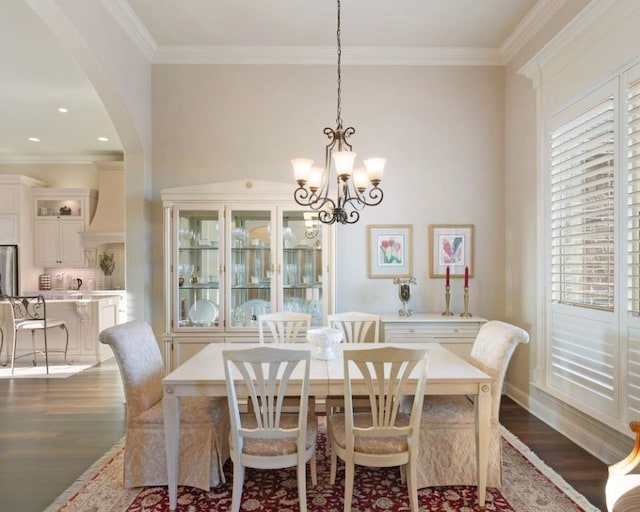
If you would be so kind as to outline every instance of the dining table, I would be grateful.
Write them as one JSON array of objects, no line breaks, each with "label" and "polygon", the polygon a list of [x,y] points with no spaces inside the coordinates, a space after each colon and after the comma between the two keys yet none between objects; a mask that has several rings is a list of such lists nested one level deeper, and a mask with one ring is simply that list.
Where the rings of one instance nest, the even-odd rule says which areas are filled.
[{"label": "dining table", "polygon": [[[180,398],[189,396],[226,397],[227,391],[222,351],[255,348],[259,343],[211,343],[163,378],[163,403],[170,512],[176,510],[177,501],[180,419]],[[477,486],[478,506],[485,507],[491,406],[491,377],[469,362],[437,343],[415,341],[410,343],[384,343],[384,346],[427,349],[429,353],[429,359],[424,390],[425,395],[475,395]],[[310,366],[309,395],[319,398],[344,394],[344,364],[342,354],[346,349],[361,350],[373,349],[375,345],[364,343],[342,343],[332,348],[335,356],[329,360],[312,357]],[[278,344],[278,348],[293,349],[308,348],[314,355],[316,348],[307,343]],[[354,382],[352,377],[353,392],[359,391],[358,382]]]}]

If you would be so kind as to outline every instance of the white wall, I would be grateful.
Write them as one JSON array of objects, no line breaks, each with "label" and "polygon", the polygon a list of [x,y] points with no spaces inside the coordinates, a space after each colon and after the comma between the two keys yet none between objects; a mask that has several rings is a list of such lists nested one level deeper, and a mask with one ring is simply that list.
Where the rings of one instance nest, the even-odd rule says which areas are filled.
[{"label": "white wall", "polygon": [[126,206],[127,288],[129,294],[127,302],[129,318],[151,321],[150,268],[147,262],[150,257],[150,209],[149,205],[151,174],[151,64],[106,9],[107,2],[89,2],[82,0],[26,0],[78,62],[95,88],[105,107],[117,131],[124,150],[125,172]]},{"label": "white wall", "polygon": [[[365,209],[358,225],[337,227],[338,284],[337,289],[337,310],[355,309],[383,313],[395,312],[401,305],[391,280],[368,279],[366,264],[366,225],[371,224],[412,224],[414,228],[414,274],[419,282],[413,289],[411,305],[416,312],[441,312],[444,308],[443,279],[428,279],[428,225],[433,223],[474,224],[476,237],[475,278],[471,280],[471,313],[491,318],[502,318],[504,309],[504,112],[503,69],[499,67],[399,67],[351,66],[342,68],[342,114],[345,126],[355,126],[356,132],[351,141],[359,157],[384,156],[388,159],[383,186],[385,197],[381,206]],[[335,127],[336,107],[335,66],[229,66],[155,65],[153,72],[153,173],[154,215],[153,254],[161,254],[162,233],[159,191],[163,188],[245,178],[292,182],[290,158],[306,155],[321,162],[327,140],[321,130],[326,126]],[[162,269],[159,257],[153,262],[154,318],[162,314]],[[452,310],[462,311],[462,281],[452,282]]]},{"label": "white wall", "polygon": [[572,0],[567,2],[505,67],[505,166],[505,227],[506,249],[505,257],[506,301],[505,318],[530,332],[530,344],[518,347],[512,359],[506,380],[508,391],[526,405],[535,364],[535,354],[538,342],[537,328],[539,319],[538,288],[539,284],[537,236],[538,222],[538,171],[536,94],[531,81],[518,73],[521,67],[530,59],[588,4],[589,0]]}]

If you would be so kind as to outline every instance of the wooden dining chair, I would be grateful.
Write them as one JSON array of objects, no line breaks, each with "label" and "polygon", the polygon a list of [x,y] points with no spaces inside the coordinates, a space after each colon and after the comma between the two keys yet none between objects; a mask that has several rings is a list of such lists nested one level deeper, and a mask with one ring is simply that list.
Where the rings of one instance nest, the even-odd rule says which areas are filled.
[{"label": "wooden dining chair", "polygon": [[[343,333],[343,339],[345,343],[362,343],[366,342],[379,343],[379,329],[380,319],[379,315],[360,312],[345,312],[329,315],[327,317],[329,327],[341,330]],[[344,396],[331,395],[326,397],[325,402],[325,410],[327,415],[344,409]],[[354,397],[355,402],[359,407],[367,406],[368,401]],[[330,451],[330,446],[328,442],[325,450]]]},{"label": "wooden dining chair", "polygon": [[[311,481],[314,487],[317,483],[315,448],[317,431],[317,418],[308,411],[310,351],[279,348],[267,345],[249,349],[225,350],[223,356],[229,408],[231,412],[230,452],[233,463],[233,483],[231,512],[239,512],[246,467],[265,469],[296,467],[299,504],[300,512],[306,512],[306,463],[310,462]],[[238,390],[240,386],[247,391],[249,402],[253,404],[250,412],[241,413],[238,406]],[[284,412],[285,396],[299,396],[297,412]]]},{"label": "wooden dining chair", "polygon": [[[354,484],[355,464],[376,467],[401,466],[401,475],[406,482],[411,511],[418,512],[419,508],[416,483],[417,473],[416,466],[420,418],[424,393],[425,375],[429,351],[421,349],[406,349],[394,347],[381,347],[368,350],[347,350],[343,351],[345,379],[344,383],[345,411],[328,416],[328,434],[331,445],[331,460],[330,483],[335,484],[337,469],[337,457],[341,458],[345,464],[344,512],[351,512],[351,507]],[[353,405],[353,383],[364,380],[371,409],[355,413]],[[402,396],[415,396],[411,413],[404,413],[399,410]]]},{"label": "wooden dining chair", "polygon": [[[429,395],[424,400],[419,439],[418,488],[435,486],[456,485],[477,485],[475,402],[467,396],[453,395]],[[499,427],[499,410],[504,380],[511,357],[518,344],[529,342],[529,334],[519,327],[499,321],[489,321],[482,326],[473,344],[469,361],[491,377],[491,408],[487,481],[489,487],[500,487],[502,483],[502,460],[501,437]]]},{"label": "wooden dining chair", "polygon": [[272,343],[293,343],[299,341],[298,336],[309,329],[311,321],[311,314],[292,312],[277,312],[275,313],[263,314],[258,316],[259,336],[260,344],[266,341],[265,335],[268,328]]},{"label": "wooden dining chair", "polygon": [[[149,324],[137,320],[104,329],[99,335],[100,342],[110,346],[115,356],[121,374],[126,400],[126,421],[124,463],[124,488],[167,485],[168,479],[166,460],[162,379],[165,375],[163,359],[157,341]],[[179,484],[199,488],[207,491],[225,481],[223,466],[229,455],[229,442],[230,420],[226,397],[182,397],[180,401]]]},{"label": "wooden dining chair", "polygon": [[328,315],[327,318],[329,327],[342,330],[344,335],[344,342],[349,343],[371,342],[375,343],[379,342],[379,329],[380,319],[379,315],[359,312],[347,312]]},{"label": "wooden dining chair", "polygon": [[[14,332],[11,359],[11,375],[14,375],[15,360],[22,357],[33,356],[33,366],[37,365],[36,356],[39,354],[44,356],[46,372],[49,375],[49,352],[59,352],[64,354],[65,363],[68,363],[67,358],[69,339],[69,333],[65,320],[48,317],[46,300],[43,295],[34,295],[32,296],[9,296],[5,297],[10,301]],[[64,349],[50,350],[48,342],[48,330],[58,328],[64,331],[66,336]],[[31,351],[17,356],[16,351],[20,332],[31,332]],[[35,332],[41,332],[43,340],[43,350],[36,349]]]}]

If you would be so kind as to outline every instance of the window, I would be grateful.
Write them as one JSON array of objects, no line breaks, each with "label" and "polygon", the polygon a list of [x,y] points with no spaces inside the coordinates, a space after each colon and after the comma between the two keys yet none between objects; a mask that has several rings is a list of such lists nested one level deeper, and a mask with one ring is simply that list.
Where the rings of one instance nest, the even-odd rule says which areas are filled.
[{"label": "window", "polygon": [[615,251],[614,228],[614,103],[613,96],[607,96],[576,116],[561,124],[550,133],[551,212],[551,287],[552,301],[575,306],[599,308],[612,311],[614,304],[614,263]]},{"label": "window", "polygon": [[640,315],[640,170],[640,79],[626,86],[626,135],[627,191],[628,263],[627,303],[629,312],[636,315]]}]

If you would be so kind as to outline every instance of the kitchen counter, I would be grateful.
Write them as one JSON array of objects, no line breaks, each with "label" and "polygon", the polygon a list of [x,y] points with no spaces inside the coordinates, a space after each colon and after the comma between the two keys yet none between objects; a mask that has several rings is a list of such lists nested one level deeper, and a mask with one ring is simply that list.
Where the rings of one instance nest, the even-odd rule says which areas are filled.
[{"label": "kitchen counter", "polygon": [[80,290],[49,290],[27,291],[23,295],[43,295],[48,302],[57,301],[75,301],[85,299],[91,299],[105,297],[119,297],[118,323],[123,323],[127,321],[126,296],[126,290],[86,290],[82,289]]},{"label": "kitchen counter", "polygon": [[[42,293],[45,297],[48,317],[62,319],[66,322],[69,333],[69,343],[67,355],[67,360],[74,363],[98,363],[114,356],[110,347],[99,342],[98,335],[104,329],[120,323],[120,296],[114,294],[102,296],[86,296],[77,292],[70,294],[54,291]],[[8,353],[13,345],[13,329],[7,328],[12,322],[10,304],[5,301],[0,304],[0,317],[5,333],[5,345]],[[47,337],[50,350],[63,350],[65,342],[65,332],[60,329],[49,329]],[[22,332],[18,341],[17,354],[31,352],[30,334]],[[50,352],[50,362],[55,363],[64,361],[62,353]],[[39,333],[36,338],[37,346],[44,346]],[[48,298],[45,294],[51,293]],[[7,356],[3,355],[2,360]]]}]

